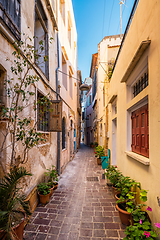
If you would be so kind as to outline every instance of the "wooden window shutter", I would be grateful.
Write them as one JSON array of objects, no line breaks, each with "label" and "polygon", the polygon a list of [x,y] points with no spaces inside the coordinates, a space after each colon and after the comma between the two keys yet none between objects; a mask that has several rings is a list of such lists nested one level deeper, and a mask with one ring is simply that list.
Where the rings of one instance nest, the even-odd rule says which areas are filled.
[{"label": "wooden window shutter", "polygon": [[149,157],[149,130],[148,113],[148,104],[144,106],[133,112],[132,115],[131,120],[132,118],[132,145],[131,145],[133,153],[134,152],[140,154],[146,157]]},{"label": "wooden window shutter", "polygon": [[62,130],[62,101],[58,100],[53,100],[52,102],[51,100],[50,107],[50,125],[49,123],[50,128],[50,132],[61,132]]},{"label": "wooden window shutter", "polygon": [[132,113],[132,118],[131,116],[132,122],[132,143],[131,148],[132,146],[132,151],[135,152],[135,145],[136,147],[135,140],[136,135],[135,128],[136,125],[135,124],[136,119],[135,114]]}]

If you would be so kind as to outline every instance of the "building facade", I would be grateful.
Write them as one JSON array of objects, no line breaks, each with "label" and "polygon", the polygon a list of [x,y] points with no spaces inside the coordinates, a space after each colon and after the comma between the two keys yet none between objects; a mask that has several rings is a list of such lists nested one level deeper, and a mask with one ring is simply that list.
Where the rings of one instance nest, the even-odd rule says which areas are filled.
[{"label": "building facade", "polygon": [[108,103],[107,105],[108,94],[110,82],[110,77],[112,73],[112,69],[121,41],[120,35],[115,35],[111,36],[108,36],[104,37],[100,43],[98,45],[97,68],[96,66],[97,88],[97,136],[97,140],[98,144],[105,147],[105,149],[108,149],[108,134],[107,136],[108,130]]},{"label": "building facade", "polygon": [[160,102],[159,65],[160,35],[159,31],[160,9],[160,2],[155,0],[150,1],[140,0],[135,2],[132,11],[117,58],[110,84],[109,99],[108,103],[110,107],[109,116],[109,141],[108,146],[111,150],[111,162],[113,165],[117,165],[124,175],[132,178],[141,183],[143,189],[148,190],[148,200],[147,205],[151,207],[152,209],[150,216],[153,222],[158,222],[160,215],[160,206],[159,201],[160,197],[159,182],[159,173],[160,167],[159,160],[160,124],[159,126],[160,112]]},{"label": "building facade", "polygon": [[[42,180],[45,171],[53,165],[57,167],[59,174],[63,171],[67,163],[71,160],[79,145],[80,131],[80,104],[78,95],[79,93],[79,87],[81,80],[80,73],[77,73],[77,35],[72,4],[72,0],[52,0],[31,0],[29,5],[27,1],[21,1],[17,0],[11,1],[0,0],[0,77],[1,91],[0,96],[1,104],[5,104],[5,106],[9,106],[9,102],[4,91],[3,83],[7,79],[13,79],[14,83],[18,82],[18,77],[24,74],[13,74],[13,66],[15,58],[12,53],[15,51],[14,45],[15,41],[26,43],[27,47],[37,50],[38,61],[22,49],[16,46],[16,50],[20,52],[21,57],[27,59],[27,63],[31,66],[29,76],[36,76],[40,80],[35,82],[29,86],[29,90],[35,94],[29,97],[29,105],[28,110],[24,110],[22,114],[27,117],[30,117],[33,124],[37,122],[35,130],[41,133],[45,141],[41,142],[36,146],[31,149],[28,153],[28,160],[24,166],[34,175],[26,182],[26,186],[24,190],[27,196],[34,195],[37,183]],[[44,125],[39,118],[39,114],[41,110],[38,106],[38,100],[47,95],[50,101],[60,101],[62,105],[62,116],[57,123],[61,130],[50,129],[53,122],[50,116],[54,114],[45,114],[44,118],[46,123]],[[8,149],[0,155],[1,168],[0,166],[0,177],[3,177],[7,165],[10,161],[10,152]],[[6,128],[6,120],[1,120],[0,124],[1,136],[0,144],[3,145],[3,132]],[[21,147],[18,147],[16,155],[21,156]],[[31,208],[34,209],[38,199],[32,202]],[[32,111],[34,103],[36,107],[36,111]],[[38,45],[40,45],[41,52],[38,52]],[[46,57],[47,61],[41,60]],[[6,140],[10,143],[10,138]]]}]

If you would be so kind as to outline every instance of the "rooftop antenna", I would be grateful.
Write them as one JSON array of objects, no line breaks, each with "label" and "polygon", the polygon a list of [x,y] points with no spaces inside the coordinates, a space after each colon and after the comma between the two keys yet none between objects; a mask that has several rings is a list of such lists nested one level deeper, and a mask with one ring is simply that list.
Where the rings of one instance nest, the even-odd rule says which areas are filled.
[{"label": "rooftop antenna", "polygon": [[120,38],[122,38],[122,11],[121,6],[122,4],[127,7],[125,4],[126,0],[119,0],[120,2],[119,1],[120,7]]}]

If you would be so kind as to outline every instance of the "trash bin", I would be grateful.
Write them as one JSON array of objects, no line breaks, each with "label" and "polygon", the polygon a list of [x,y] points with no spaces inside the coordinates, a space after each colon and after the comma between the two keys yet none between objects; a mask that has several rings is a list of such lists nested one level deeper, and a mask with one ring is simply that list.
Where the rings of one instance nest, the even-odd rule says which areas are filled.
[{"label": "trash bin", "polygon": [[109,164],[110,153],[110,149],[108,149],[108,156],[105,156],[101,157],[102,169],[107,169],[107,168]]},{"label": "trash bin", "polygon": [[109,160],[108,156],[103,156],[102,158],[101,156],[102,169],[107,169],[107,168],[109,164]]}]

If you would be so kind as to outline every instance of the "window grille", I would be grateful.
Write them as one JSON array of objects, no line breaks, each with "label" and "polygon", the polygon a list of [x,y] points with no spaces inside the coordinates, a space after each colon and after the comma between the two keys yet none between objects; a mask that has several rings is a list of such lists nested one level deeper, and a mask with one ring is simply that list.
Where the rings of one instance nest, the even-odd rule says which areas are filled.
[{"label": "window grille", "polygon": [[[37,107],[37,129],[38,131],[49,132],[49,121],[50,117],[49,106],[38,104]],[[38,92],[37,96],[37,100],[39,100],[44,97],[43,95]]]},{"label": "window grille", "polygon": [[134,98],[136,96],[144,89],[148,86],[148,73],[144,73],[136,83],[133,87],[133,92]]},{"label": "window grille", "polygon": [[62,149],[65,149],[66,145],[65,147],[66,143],[65,145],[66,140],[65,142],[66,134],[66,129],[65,118],[63,118],[62,121]]}]

